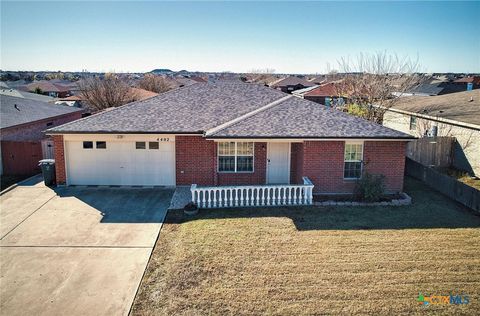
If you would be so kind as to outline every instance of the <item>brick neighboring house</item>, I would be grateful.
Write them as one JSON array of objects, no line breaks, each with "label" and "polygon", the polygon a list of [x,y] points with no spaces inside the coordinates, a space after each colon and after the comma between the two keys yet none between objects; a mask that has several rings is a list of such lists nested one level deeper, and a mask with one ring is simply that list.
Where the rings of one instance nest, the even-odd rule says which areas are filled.
[{"label": "brick neighboring house", "polygon": [[0,149],[1,157],[0,169],[1,174],[12,175],[31,174],[38,171],[38,161],[45,157],[42,148],[41,141],[47,138],[44,131],[50,127],[55,127],[80,118],[82,115],[82,111],[76,108],[56,105],[36,100],[15,97],[11,96],[1,95],[0,98],[1,119],[0,135],[1,145]]},{"label": "brick neighboring house", "polygon": [[316,104],[261,85],[241,83],[198,83],[181,89],[172,90],[149,99],[132,103],[48,130],[47,134],[54,135],[57,183],[69,185],[190,185],[194,184],[211,186],[232,185],[294,184],[302,181],[302,177],[309,177],[315,186],[314,193],[352,193],[357,178],[366,170],[372,173],[385,175],[388,192],[401,192],[403,187],[405,147],[411,136],[336,110],[320,107]]},{"label": "brick neighboring house", "polygon": [[20,87],[20,89],[25,91],[38,93],[52,97],[57,98],[63,98],[68,97],[71,93],[71,87],[60,83],[52,82],[45,80],[35,81]]},{"label": "brick neighboring house", "polygon": [[[305,89],[301,91],[296,93],[295,95],[301,98],[325,105],[328,104],[335,104],[339,102],[343,104],[347,101],[348,97],[342,94],[341,91],[342,91],[341,82],[330,82],[311,89]],[[329,98],[328,102],[327,102],[326,98]]]}]

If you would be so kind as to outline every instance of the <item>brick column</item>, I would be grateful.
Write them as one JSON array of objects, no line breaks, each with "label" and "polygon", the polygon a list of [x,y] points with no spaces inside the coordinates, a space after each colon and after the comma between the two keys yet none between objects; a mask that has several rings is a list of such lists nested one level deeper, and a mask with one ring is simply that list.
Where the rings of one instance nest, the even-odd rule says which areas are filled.
[{"label": "brick column", "polygon": [[66,170],[65,165],[64,148],[63,135],[53,135],[54,147],[54,153],[56,173],[56,184],[59,185],[65,185],[66,183]]}]

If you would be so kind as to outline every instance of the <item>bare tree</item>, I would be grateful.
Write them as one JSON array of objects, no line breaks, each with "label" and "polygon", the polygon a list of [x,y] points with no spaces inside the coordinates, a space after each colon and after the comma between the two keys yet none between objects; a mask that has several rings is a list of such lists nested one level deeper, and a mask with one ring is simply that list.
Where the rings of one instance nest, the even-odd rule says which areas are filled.
[{"label": "bare tree", "polygon": [[420,138],[428,136],[430,131],[431,133],[433,125],[437,127],[437,136],[444,137],[454,137],[462,141],[458,142],[462,150],[469,150],[474,144],[475,131],[465,128],[456,128],[450,124],[438,122],[423,118],[417,118],[417,120],[415,132],[415,136]]},{"label": "bare tree", "polygon": [[262,69],[254,69],[250,70],[246,76],[250,82],[259,83],[267,85],[268,84],[273,80],[275,79],[274,75],[275,71],[275,69],[269,68],[266,68]]},{"label": "bare tree", "polygon": [[352,104],[361,109],[362,117],[378,123],[382,122],[385,111],[392,107],[396,102],[398,97],[421,83],[423,76],[418,74],[419,65],[418,58],[413,60],[408,57],[400,57],[395,54],[391,55],[386,52],[379,52],[372,54],[360,54],[353,60],[343,57],[338,62],[340,70],[343,74],[342,82],[336,85],[337,94],[346,98],[348,104]]},{"label": "bare tree", "polygon": [[81,96],[88,105],[90,107],[94,110],[102,110],[111,107],[117,107],[132,101],[131,88],[127,82],[115,74],[111,73],[106,73],[103,79],[99,77],[92,77],[81,80],[77,83],[81,92]]},{"label": "bare tree", "polygon": [[152,74],[146,74],[143,78],[139,83],[139,87],[143,89],[157,93],[162,93],[170,90],[174,87],[165,78]]}]

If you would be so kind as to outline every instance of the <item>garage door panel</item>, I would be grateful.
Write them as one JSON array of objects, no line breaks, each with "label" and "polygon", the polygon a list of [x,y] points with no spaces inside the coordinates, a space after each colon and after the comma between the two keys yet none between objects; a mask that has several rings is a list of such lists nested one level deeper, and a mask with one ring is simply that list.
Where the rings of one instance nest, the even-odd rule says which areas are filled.
[{"label": "garage door panel", "polygon": [[66,141],[67,161],[67,175],[69,184],[76,185],[175,185],[175,147],[174,142],[170,142],[160,143],[159,149],[136,149],[135,142],[107,142],[107,149],[83,149],[83,141]]}]

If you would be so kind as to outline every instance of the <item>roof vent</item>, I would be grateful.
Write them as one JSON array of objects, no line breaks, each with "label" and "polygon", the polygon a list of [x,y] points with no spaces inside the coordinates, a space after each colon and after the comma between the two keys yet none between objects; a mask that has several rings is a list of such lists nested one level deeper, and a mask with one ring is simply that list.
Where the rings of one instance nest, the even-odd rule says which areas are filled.
[{"label": "roof vent", "polygon": [[14,104],[14,108],[18,111],[20,111],[20,110],[17,105],[18,104]]},{"label": "roof vent", "polygon": [[474,100],[473,101],[473,96],[471,96],[469,102],[473,102]]}]

